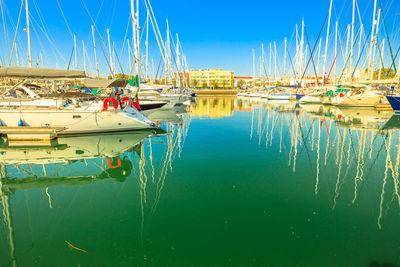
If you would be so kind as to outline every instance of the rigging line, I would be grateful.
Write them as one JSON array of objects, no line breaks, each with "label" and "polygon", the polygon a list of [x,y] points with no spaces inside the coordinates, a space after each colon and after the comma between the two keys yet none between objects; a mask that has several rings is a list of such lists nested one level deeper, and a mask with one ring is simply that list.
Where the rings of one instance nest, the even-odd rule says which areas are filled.
[{"label": "rigging line", "polygon": [[20,10],[17,24],[15,33],[13,41],[12,50],[11,52],[8,66],[10,67],[12,60],[15,44],[18,30],[20,22],[23,6],[23,1],[21,1],[21,6]]},{"label": "rigging line", "polygon": [[[313,166],[311,163],[311,159],[308,148],[306,141],[304,137],[303,130],[300,122],[299,124],[300,130],[304,146],[306,149],[307,155],[309,160],[310,168],[312,171],[314,176],[316,175],[314,171]],[[296,116],[297,120],[299,120],[299,115]],[[313,121],[314,123],[314,120]]]},{"label": "rigging line", "polygon": [[361,50],[360,55],[356,63],[354,70],[352,74],[352,78],[353,78],[356,70],[361,59],[363,53],[365,49],[366,45],[368,42],[369,37],[371,33],[371,31],[366,38],[366,42],[365,40],[362,51]]},{"label": "rigging line", "polygon": [[[394,57],[393,58],[393,53],[391,44],[389,36],[387,29],[385,18],[385,16],[382,12],[382,19],[386,35],[387,36],[387,40],[389,47],[390,52],[394,67],[395,72],[397,73],[397,70]],[[379,2],[381,10],[383,10],[381,0],[379,0]],[[383,65],[383,60],[382,62],[382,67]],[[381,59],[382,61],[382,57],[381,55]],[[378,48],[380,51],[379,47]]]},{"label": "rigging line", "polygon": [[324,22],[321,28],[318,36],[315,43],[311,54],[304,71],[302,77],[300,81],[300,83],[302,82],[305,76],[305,74],[308,68],[310,62],[312,58],[312,56],[315,50],[317,43],[318,45],[318,40],[319,40],[325,25],[328,17],[328,14],[327,14],[324,20]]},{"label": "rigging line", "polygon": [[102,0],[102,2],[100,6],[99,10],[96,16],[95,22],[97,22],[99,16],[103,6],[104,2],[104,0]]},{"label": "rigging line", "polygon": [[[379,40],[377,37],[377,44],[379,55],[380,61],[381,59],[381,64],[380,68],[382,69],[382,67],[384,72],[385,67],[384,69],[384,65],[381,49],[379,44]],[[379,80],[379,77],[378,78]]]},{"label": "rigging line", "polygon": [[130,16],[129,18],[128,16],[128,22],[125,33],[124,38],[124,39],[121,51],[120,52],[121,56],[123,54],[125,47],[125,45],[127,41],[127,36],[131,20]]},{"label": "rigging line", "polygon": [[159,73],[160,67],[162,61],[162,57],[160,57],[160,60],[158,65],[157,70],[155,77],[156,80],[157,78]]},{"label": "rigging line", "polygon": [[386,75],[385,79],[387,79],[389,74],[391,71],[393,66],[393,62],[396,60],[400,50],[400,47],[399,47],[395,55],[394,60],[392,63],[392,64],[389,69]]},{"label": "rigging line", "polygon": [[[348,62],[349,62],[350,56],[351,58],[351,53],[349,53],[345,62],[345,66],[344,64],[341,75],[338,82],[340,83],[340,82],[342,78],[346,67]],[[351,43],[351,47],[354,47],[354,44],[357,43],[358,36],[360,32],[361,28],[361,26],[355,38],[354,37],[354,41],[352,45]],[[361,58],[361,53],[360,56]]]},{"label": "rigging line", "polygon": [[67,20],[65,16],[63,11],[59,2],[59,0],[56,0],[59,8],[63,17],[64,20],[68,29],[72,39],[74,39],[74,36],[71,30]]},{"label": "rigging line", "polygon": [[298,78],[296,74],[296,73],[292,60],[290,53],[290,52],[288,49],[287,51],[289,58],[291,64],[292,70],[293,71],[297,86],[300,86],[300,84],[298,80]]},{"label": "rigging line", "polygon": [[114,48],[114,52],[117,59],[117,61],[121,70],[122,74],[125,75],[123,68],[119,59],[118,53],[116,53],[115,48],[114,46],[113,50]]},{"label": "rigging line", "polygon": [[0,7],[3,23],[3,27],[5,39],[7,49],[7,53],[9,53],[9,44],[8,35],[6,30],[6,26],[4,13],[3,8],[3,1],[0,0]]},{"label": "rigging line", "polygon": [[88,13],[89,17],[91,20],[96,31],[95,31],[100,40],[100,42],[99,42],[104,56],[106,60],[108,66],[112,75],[114,76],[114,74],[111,67],[108,59],[106,55],[104,50],[103,43],[105,43],[102,37],[99,33],[96,25],[95,22],[92,17],[84,0],[81,0],[84,6],[87,13]]},{"label": "rigging line", "polygon": [[[343,43],[343,41],[344,41],[347,30],[346,28],[345,34],[344,32],[343,37],[338,49],[336,53],[336,55],[330,69],[329,73],[327,77],[328,80],[329,78],[331,73],[336,62],[337,58],[339,54],[339,52]],[[336,73],[335,74],[336,76]]]},{"label": "rigging line", "polygon": [[[308,36],[307,32],[307,28],[305,26],[304,29],[307,41],[308,46],[310,53],[310,55],[312,63],[316,77],[317,86],[319,83],[318,76],[313,57],[313,51],[311,51],[311,49]],[[318,40],[317,41],[318,43]]]},{"label": "rigging line", "polygon": [[69,61],[67,66],[67,70],[69,70],[72,59],[72,57],[74,53],[75,48],[74,46],[70,55]]},{"label": "rigging line", "polygon": [[[32,20],[43,33],[46,38],[49,42],[53,49],[55,49],[55,50],[61,58],[63,60],[66,62],[66,60],[62,54],[58,49],[51,39],[47,33],[44,28],[41,27],[39,23],[35,19],[30,12],[30,17]],[[42,46],[42,42],[41,44],[39,36],[38,34],[34,27],[32,27],[36,34],[43,51],[45,50]],[[55,55],[54,51],[53,52]]]}]

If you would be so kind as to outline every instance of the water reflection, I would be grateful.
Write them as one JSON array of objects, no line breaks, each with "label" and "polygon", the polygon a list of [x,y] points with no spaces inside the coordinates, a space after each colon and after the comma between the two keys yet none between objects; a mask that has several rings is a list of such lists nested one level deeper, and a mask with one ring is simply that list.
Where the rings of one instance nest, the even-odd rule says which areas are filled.
[{"label": "water reflection", "polygon": [[[298,105],[294,102],[279,102],[249,103],[252,108],[252,117],[250,133],[250,139],[256,138],[258,144],[270,150],[273,145],[279,146],[279,152],[287,156],[288,165],[295,174],[299,164],[306,167],[315,178],[314,189],[314,194],[318,195],[322,186],[328,186],[325,190],[331,190],[331,208],[336,210],[339,200],[346,204],[357,205],[360,197],[367,198],[370,191],[380,187],[379,199],[376,200],[379,205],[379,212],[376,219],[377,227],[381,229],[385,215],[389,212],[397,212],[400,206],[399,183],[400,149],[400,116],[394,115],[393,111],[369,109],[347,109],[321,105]],[[321,178],[325,182],[321,185]],[[346,190],[346,194],[340,194]]]},{"label": "water reflection", "polygon": [[[7,241],[9,249],[9,262],[4,258],[0,260],[0,265],[6,264],[17,267],[17,260],[15,231],[26,231],[15,228],[12,213],[11,198],[19,191],[27,192],[35,189],[42,190],[47,199],[49,210],[58,208],[52,199],[57,198],[56,192],[51,192],[51,187],[65,186],[76,187],[92,185],[104,181],[124,183],[128,178],[133,177],[137,180],[139,185],[141,213],[141,243],[143,243],[146,225],[150,222],[160,200],[167,176],[172,172],[174,158],[180,157],[191,119],[184,106],[179,106],[173,109],[165,110],[154,115],[163,130],[153,131],[139,131],[109,134],[88,135],[64,137],[59,137],[48,146],[36,146],[32,144],[9,143],[7,139],[2,139],[0,146],[0,195],[3,221],[7,235]],[[31,203],[26,203],[28,210]]]},{"label": "water reflection", "polygon": [[192,117],[220,118],[233,116],[234,113],[236,97],[198,97],[196,103],[193,107],[191,111]]}]

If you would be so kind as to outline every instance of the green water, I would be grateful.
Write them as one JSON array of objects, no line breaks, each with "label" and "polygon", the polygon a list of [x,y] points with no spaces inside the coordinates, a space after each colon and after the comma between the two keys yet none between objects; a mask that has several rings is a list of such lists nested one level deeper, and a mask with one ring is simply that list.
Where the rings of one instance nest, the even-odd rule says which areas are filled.
[{"label": "green water", "polygon": [[19,148],[3,146],[0,150],[1,174],[0,266],[379,266],[385,263],[400,266],[400,196],[398,191],[400,158],[399,131],[389,112],[378,113],[370,110],[342,110],[318,106],[299,107],[289,103],[271,103],[230,98],[206,98],[198,100],[188,113],[178,112],[179,119],[163,123],[162,127],[167,133],[140,132],[105,135],[61,138],[53,146],[42,148]]}]

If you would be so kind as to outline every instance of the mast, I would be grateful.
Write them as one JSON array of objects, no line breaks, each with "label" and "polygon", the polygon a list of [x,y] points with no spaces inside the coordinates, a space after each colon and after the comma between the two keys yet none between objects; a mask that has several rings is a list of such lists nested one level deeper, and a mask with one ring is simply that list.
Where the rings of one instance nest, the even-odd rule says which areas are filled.
[{"label": "mast", "polygon": [[353,51],[354,35],[355,17],[355,1],[357,0],[353,0],[353,5],[352,18],[351,33],[351,37],[350,54],[350,64],[349,66],[350,72],[351,74],[353,63]]},{"label": "mast", "polygon": [[182,85],[181,82],[181,77],[180,56],[179,41],[179,37],[177,33],[176,36],[177,40],[176,47],[177,65],[177,77],[178,81],[179,87],[180,89]]},{"label": "mast", "polygon": [[385,37],[382,42],[381,52],[382,58],[381,62],[381,66],[379,70],[378,80],[379,79],[380,81],[381,77],[381,73],[383,68],[383,61],[382,63],[383,59],[384,51],[385,45],[384,47],[385,41]]},{"label": "mast", "polygon": [[302,22],[301,40],[300,41],[300,53],[299,57],[300,55],[299,66],[299,71],[300,75],[302,75],[303,65],[303,54],[304,38],[304,18],[302,21]]},{"label": "mast", "polygon": [[328,18],[327,32],[326,36],[325,51],[324,56],[323,71],[322,76],[323,74],[323,86],[325,83],[325,77],[326,63],[327,59],[328,43],[329,39],[330,23],[331,18],[332,4],[333,0],[331,0],[330,3],[329,13]]},{"label": "mast", "polygon": [[[344,60],[345,64],[346,64],[346,63],[348,59],[349,44],[350,36],[350,24],[348,24],[347,29],[347,36],[346,43],[345,58],[345,62]],[[344,67],[345,68],[347,66],[344,66]]]},{"label": "mast", "polygon": [[[321,50],[322,38],[320,38],[318,49],[318,54],[317,65],[316,72],[317,78],[316,76],[316,81],[318,81],[318,74],[320,62],[320,54]],[[318,84],[317,85],[318,87]]]},{"label": "mast", "polygon": [[147,11],[146,26],[146,39],[145,43],[146,47],[146,54],[145,71],[145,77],[147,81],[149,79],[148,66],[148,60],[149,54],[148,50],[149,32],[149,11]]},{"label": "mast", "polygon": [[109,31],[109,28],[107,28],[107,32],[108,44],[109,52],[110,64],[112,71],[112,75],[114,79],[114,77],[113,61],[111,46],[110,37]]},{"label": "mast", "polygon": [[268,72],[269,77],[271,77],[272,71],[272,44],[270,41],[269,46],[270,46],[270,50],[269,65],[269,74]]},{"label": "mast", "polygon": [[277,54],[276,47],[276,43],[274,40],[274,77],[276,82],[277,78],[277,57],[276,52]]},{"label": "mast", "polygon": [[285,36],[284,41],[284,67],[283,76],[287,75],[286,74],[286,65],[287,49],[287,39]]},{"label": "mast", "polygon": [[253,87],[255,87],[255,52],[253,47]]},{"label": "mast", "polygon": [[136,2],[136,14],[135,11],[134,0],[131,0],[131,6],[132,26],[133,33],[134,47],[134,58],[136,74],[137,75],[139,84],[137,84],[139,90],[140,86],[140,61],[139,63],[140,58],[139,49],[139,36],[138,32],[139,28],[139,20],[138,16],[139,8],[138,0]]},{"label": "mast", "polygon": [[[335,53],[335,57],[336,57],[337,49],[338,33],[338,21],[336,21],[335,26],[335,51],[334,49]],[[335,59],[334,64],[334,75],[336,81],[337,71],[337,64]]]},{"label": "mast", "polygon": [[77,53],[76,38],[76,34],[74,34],[74,70],[78,69],[77,68]]},{"label": "mast", "polygon": [[131,52],[130,41],[131,40],[127,39],[128,53],[128,58],[129,68],[130,70],[132,65],[131,56]]},{"label": "mast", "polygon": [[97,57],[96,46],[95,36],[94,31],[94,25],[92,25],[91,28],[92,28],[92,32],[93,42],[94,52],[96,64],[96,68],[97,78],[99,78],[99,65]]},{"label": "mast", "polygon": [[86,65],[86,56],[85,45],[84,40],[82,40],[83,54],[83,58],[84,68],[85,72],[87,72]]},{"label": "mast", "polygon": [[26,30],[27,34],[28,52],[28,61],[29,67],[32,67],[31,51],[31,47],[30,30],[29,15],[28,0],[25,0],[26,18]]},{"label": "mast", "polygon": [[295,27],[296,35],[296,50],[295,63],[295,67],[297,74],[299,71],[299,59],[298,61],[299,55],[299,43],[298,39],[299,39],[298,29],[298,25],[296,23]]},{"label": "mast", "polygon": [[373,73],[372,67],[373,69],[372,62],[372,57],[374,37],[374,28],[376,23],[375,19],[376,13],[377,0],[375,0],[374,3],[373,17],[372,24],[371,36],[370,45],[369,57],[368,66],[368,71],[370,75],[370,79],[372,79],[371,77]]},{"label": "mast", "polygon": [[375,39],[375,44],[373,48],[372,62],[371,75],[371,80],[373,79],[373,75],[375,66],[375,59],[376,51],[376,47],[378,44],[378,38],[379,26],[381,11],[381,9],[379,9],[378,12],[376,24],[376,28]]},{"label": "mast", "polygon": [[262,50],[260,62],[260,78],[262,78],[265,73],[265,69],[263,68],[265,68],[264,59],[265,55],[264,57],[264,47],[262,42]]}]

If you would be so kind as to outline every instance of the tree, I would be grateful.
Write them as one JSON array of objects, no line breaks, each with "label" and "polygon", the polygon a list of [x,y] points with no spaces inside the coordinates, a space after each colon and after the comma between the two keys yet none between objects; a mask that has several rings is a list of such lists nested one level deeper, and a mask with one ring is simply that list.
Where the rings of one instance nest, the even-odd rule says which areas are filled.
[{"label": "tree", "polygon": [[227,81],[225,80],[223,80],[222,83],[223,88],[225,89],[226,85],[227,85]]},{"label": "tree", "polygon": [[[379,69],[375,70],[373,74],[373,78],[374,80],[378,80],[379,78],[383,79],[390,79],[395,77],[396,75],[396,74],[393,69],[385,68],[384,68]],[[379,77],[379,72],[381,69],[381,76]]]},{"label": "tree", "polygon": [[192,85],[195,89],[197,87],[198,83],[198,81],[194,79],[193,81],[192,79]]},{"label": "tree", "polygon": [[203,81],[202,86],[202,88],[204,88],[208,87],[208,85],[206,81]]},{"label": "tree", "polygon": [[217,84],[215,80],[211,80],[213,81],[210,81],[210,84],[213,89],[215,89],[217,86]]},{"label": "tree", "polygon": [[237,87],[240,89],[243,88],[244,83],[245,84],[244,80],[240,79],[237,83]]}]

